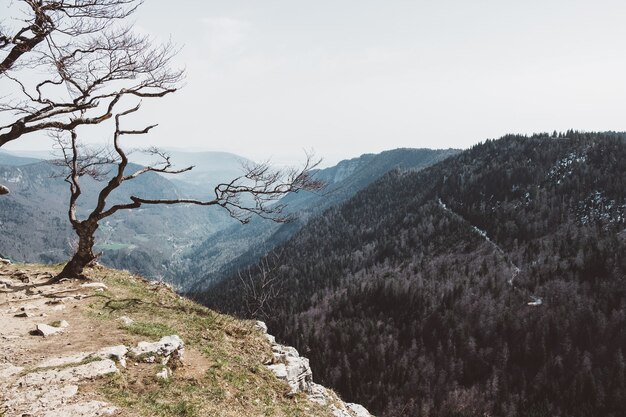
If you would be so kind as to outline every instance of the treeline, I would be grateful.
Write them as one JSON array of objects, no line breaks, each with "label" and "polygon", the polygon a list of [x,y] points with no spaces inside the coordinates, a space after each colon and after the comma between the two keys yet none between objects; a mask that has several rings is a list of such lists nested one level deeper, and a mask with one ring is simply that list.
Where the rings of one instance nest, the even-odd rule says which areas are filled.
[{"label": "treeline", "polygon": [[314,219],[275,253],[265,258],[265,264],[230,279],[197,296],[209,306],[247,316],[255,302],[250,283],[268,283],[267,272],[271,272],[273,296],[260,311],[273,333],[310,357],[316,379],[337,389],[347,400],[361,403],[380,416],[622,416],[626,407],[626,145],[623,134],[568,132],[561,134],[505,137],[495,141],[487,141],[419,173],[394,172],[379,180],[342,205]]}]

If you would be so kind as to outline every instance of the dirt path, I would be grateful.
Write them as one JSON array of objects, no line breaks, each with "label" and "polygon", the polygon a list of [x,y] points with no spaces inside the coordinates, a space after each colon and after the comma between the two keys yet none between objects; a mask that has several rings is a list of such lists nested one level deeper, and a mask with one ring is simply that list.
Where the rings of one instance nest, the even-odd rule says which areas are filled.
[{"label": "dirt path", "polygon": [[[101,375],[117,372],[117,364],[109,358],[107,352],[98,358],[88,356],[105,348],[124,344],[125,338],[123,331],[113,331],[97,320],[91,319],[83,311],[99,288],[69,281],[53,285],[45,284],[53,275],[41,269],[20,268],[2,263],[0,267],[0,343],[2,347],[0,354],[0,411],[5,417],[16,416],[94,416],[118,414],[116,409],[90,394],[88,389],[81,390],[83,383]],[[45,332],[55,333],[43,336],[38,328]]]}]

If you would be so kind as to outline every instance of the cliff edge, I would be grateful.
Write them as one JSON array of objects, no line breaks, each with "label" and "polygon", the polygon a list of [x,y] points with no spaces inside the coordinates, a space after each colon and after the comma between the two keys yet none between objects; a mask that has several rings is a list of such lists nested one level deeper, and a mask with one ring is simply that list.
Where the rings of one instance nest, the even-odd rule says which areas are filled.
[{"label": "cliff edge", "polygon": [[277,344],[261,322],[242,321],[215,312],[179,296],[166,285],[147,281],[122,271],[100,268],[88,270],[89,281],[67,281],[51,284],[47,281],[60,269],[54,266],[16,265],[0,261],[0,342],[3,348],[0,358],[0,417],[29,416],[35,417],[70,416],[283,416],[370,417],[369,413],[361,406],[345,403],[333,392],[314,383],[308,362],[292,348]]}]

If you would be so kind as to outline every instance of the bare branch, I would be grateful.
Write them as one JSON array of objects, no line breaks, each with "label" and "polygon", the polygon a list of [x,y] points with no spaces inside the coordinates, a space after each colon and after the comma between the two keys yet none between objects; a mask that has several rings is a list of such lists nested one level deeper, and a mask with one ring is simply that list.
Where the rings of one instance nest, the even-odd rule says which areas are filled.
[{"label": "bare branch", "polygon": [[[114,24],[116,20],[123,19],[133,13],[143,1],[135,0],[21,0],[27,16],[25,27],[15,28],[13,35],[9,35],[11,28],[3,28],[0,32],[0,69],[0,76],[5,76],[18,85],[18,93],[24,98],[0,104],[0,110],[13,115],[14,121],[0,128],[0,146],[31,133],[44,130],[74,130],[77,126],[99,124],[111,118],[120,99],[127,96],[140,98],[161,97],[176,91],[183,77],[183,71],[171,69],[171,60],[179,50],[170,42],[154,46],[153,40],[146,36],[134,34],[129,25],[125,27]],[[47,73],[49,77],[28,83],[9,73],[9,69],[15,70],[18,57],[24,64],[21,69],[29,64],[25,57],[31,57],[38,74]],[[3,50],[10,50],[6,56],[1,55]]]}]

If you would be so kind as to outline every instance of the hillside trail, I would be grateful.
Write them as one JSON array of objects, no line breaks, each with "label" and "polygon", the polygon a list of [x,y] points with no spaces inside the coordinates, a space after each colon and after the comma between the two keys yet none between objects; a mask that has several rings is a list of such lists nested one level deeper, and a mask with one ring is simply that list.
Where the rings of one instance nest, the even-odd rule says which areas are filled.
[{"label": "hillside trail", "polygon": [[479,228],[466,219],[460,214],[454,211],[449,207],[438,197],[437,201],[440,208],[454,217],[467,224],[471,227],[473,231],[482,237],[486,243],[490,245],[495,252],[499,254],[508,265],[511,271],[511,274],[507,280],[508,285],[522,297],[526,300],[526,304],[530,306],[539,306],[543,303],[542,299],[525,291],[516,284],[516,279],[521,271],[520,267],[513,262],[507,252],[500,247],[496,242],[489,237],[486,231]]},{"label": "hillside trail", "polygon": [[93,353],[124,344],[126,335],[120,330],[112,329],[103,322],[90,319],[84,311],[90,299],[101,286],[78,281],[67,281],[54,284],[47,284],[53,274],[38,269],[17,267],[3,262],[0,266],[0,340],[2,348],[0,352],[0,416],[80,416],[121,415],[115,408],[97,398],[86,386],[95,377],[117,372],[117,365],[108,357],[112,354],[103,354],[101,358],[86,358]]}]

